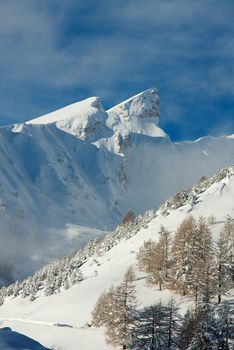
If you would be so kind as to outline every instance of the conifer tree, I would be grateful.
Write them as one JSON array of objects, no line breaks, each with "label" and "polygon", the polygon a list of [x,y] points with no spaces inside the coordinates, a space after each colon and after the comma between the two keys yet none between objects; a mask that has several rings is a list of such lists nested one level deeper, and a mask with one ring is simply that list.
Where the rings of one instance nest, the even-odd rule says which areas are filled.
[{"label": "conifer tree", "polygon": [[100,296],[92,313],[92,324],[97,327],[104,326],[106,329],[106,334],[107,342],[115,346],[122,346],[122,349],[126,349],[131,337],[131,334],[135,319],[136,305],[136,294],[134,282],[135,278],[135,273],[133,267],[130,266],[124,276],[123,282],[119,285],[115,287],[111,287],[108,292],[103,292]]},{"label": "conifer tree", "polygon": [[195,313],[188,309],[184,316],[182,321],[181,328],[179,336],[178,345],[178,349],[181,350],[186,350],[188,349],[193,337],[193,334],[195,334],[196,325],[198,320],[197,319],[194,314]]},{"label": "conifer tree", "polygon": [[189,350],[218,350],[218,339],[219,339],[216,320],[214,310],[212,304],[205,304],[197,310],[195,315],[196,319],[196,325],[190,345]]},{"label": "conifer tree", "polygon": [[193,265],[196,260],[197,234],[196,220],[191,216],[182,222],[177,231],[173,242],[172,251],[172,259],[171,282],[172,287],[179,291],[184,295],[188,293],[189,286],[189,282],[192,280],[191,275]]},{"label": "conifer tree", "polygon": [[214,258],[213,260],[214,251],[212,241],[211,233],[203,217],[200,217],[197,226],[197,243],[194,262],[192,269],[190,285],[190,294],[194,295],[195,301],[195,307],[197,308],[200,303],[204,302],[208,302],[214,293],[215,289],[214,274]]},{"label": "conifer tree", "polygon": [[200,217],[198,222],[191,216],[187,219],[185,219],[179,227],[175,236],[172,249],[172,258],[171,281],[172,287],[180,291],[184,295],[188,293],[194,296],[197,305],[199,298],[204,291],[203,288],[205,285],[207,278],[207,272],[212,267],[213,251],[211,234],[204,218]]},{"label": "conifer tree", "polygon": [[134,328],[133,333],[132,340],[130,344],[130,348],[137,349],[143,348],[151,350],[156,349],[163,349],[166,343],[165,330],[165,324],[164,319],[165,317],[163,308],[160,302],[159,304],[149,306],[140,311],[139,311],[137,319],[137,326]]},{"label": "conifer tree", "polygon": [[178,342],[180,329],[180,318],[178,312],[178,307],[177,307],[173,298],[171,298],[166,307],[166,321],[167,325],[166,328],[167,332],[166,333],[166,345],[165,349],[172,350],[177,349]]},{"label": "conifer tree", "polygon": [[227,301],[218,305],[217,312],[217,318],[218,340],[218,349],[221,350],[227,350],[232,349],[232,345],[234,348],[234,306],[233,306],[231,311],[231,304]]},{"label": "conifer tree", "polygon": [[170,265],[170,251],[171,241],[170,232],[167,230],[165,228],[162,224],[159,232],[160,238],[160,244],[162,251],[163,268],[166,280],[168,277],[168,276]]},{"label": "conifer tree", "polygon": [[124,216],[122,222],[124,225],[128,224],[134,221],[135,217],[135,215],[133,211],[134,210],[129,209],[125,215]]},{"label": "conifer tree", "polygon": [[112,290],[111,297],[113,302],[112,305],[112,316],[105,325],[106,327],[106,333],[107,341],[113,345],[118,346],[116,345],[122,346],[122,349],[126,349],[131,337],[131,334],[134,323],[135,318],[136,300],[136,292],[134,283],[135,277],[134,269],[131,265],[124,276],[123,283]]},{"label": "conifer tree", "polygon": [[214,277],[214,268],[213,261],[211,260],[205,260],[201,265],[200,274],[200,278],[198,286],[198,302],[197,306],[206,304],[210,304],[211,301],[213,296],[215,295],[216,289]]},{"label": "conifer tree", "polygon": [[146,272],[150,274],[149,281],[159,285],[159,288],[161,291],[163,283],[167,281],[170,261],[169,260],[170,238],[170,234],[162,225],[159,232],[160,237],[157,243],[151,240],[145,241],[143,245],[139,250],[137,256],[139,269]]},{"label": "conifer tree", "polygon": [[233,345],[234,337],[234,316],[229,303],[225,302],[220,304],[208,303],[199,306],[199,308],[193,311],[187,311],[184,317],[181,329],[178,350],[231,350]]},{"label": "conifer tree", "polygon": [[159,285],[159,290],[163,289],[162,288],[163,283],[166,282],[168,276],[169,258],[169,254],[168,249],[169,251],[168,242],[168,237],[165,230],[165,236],[164,234],[160,237],[159,241],[155,246],[152,259],[153,266],[152,269],[152,276],[151,281]]},{"label": "conifer tree", "polygon": [[154,242],[154,241],[150,239],[146,241],[145,240],[143,246],[139,248],[139,250],[137,254],[138,266],[141,271],[144,271],[150,274],[152,274],[153,270],[155,249],[156,247],[156,242]]},{"label": "conifer tree", "polygon": [[230,217],[229,217],[226,222],[224,226],[223,233],[222,231],[223,245],[224,253],[225,253],[227,261],[226,260],[228,270],[232,281],[234,284],[234,220]]},{"label": "conifer tree", "polygon": [[105,291],[100,295],[98,300],[92,313],[92,322],[93,326],[97,327],[106,326],[110,323],[112,316],[113,318],[113,313],[115,305],[114,294],[115,296],[115,290],[113,286],[107,292]]},{"label": "conifer tree", "polygon": [[229,288],[231,288],[232,284],[231,268],[228,255],[227,253],[225,231],[221,231],[220,237],[217,243],[215,253],[215,269],[214,276],[216,284],[216,290],[218,301],[219,304],[222,300],[222,296],[225,295]]},{"label": "conifer tree", "polygon": [[171,300],[168,305],[164,306],[160,303],[146,307],[138,312],[136,325],[132,333],[132,340],[129,346],[134,349],[148,349],[152,350],[156,349],[163,350],[174,350],[177,346],[179,326],[179,318],[178,314],[177,309],[173,300]]}]

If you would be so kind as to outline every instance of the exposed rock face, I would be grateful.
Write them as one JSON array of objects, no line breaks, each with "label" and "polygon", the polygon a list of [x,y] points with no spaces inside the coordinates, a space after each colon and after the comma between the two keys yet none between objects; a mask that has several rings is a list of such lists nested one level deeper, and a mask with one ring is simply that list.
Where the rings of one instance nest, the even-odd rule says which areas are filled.
[{"label": "exposed rock face", "polygon": [[113,130],[114,134],[113,138],[106,141],[106,147],[116,153],[125,153],[131,141],[131,134],[139,134],[154,137],[168,137],[163,130],[158,127],[160,115],[159,110],[159,96],[156,88],[152,88],[130,98],[107,111],[108,117],[106,124],[109,128]]},{"label": "exposed rock face", "polygon": [[156,88],[152,88],[143,92],[128,99],[107,111],[109,115],[114,114],[118,115],[120,119],[124,119],[127,121],[133,117],[142,118],[156,118],[158,123],[160,117],[159,108],[159,99],[158,92]]}]

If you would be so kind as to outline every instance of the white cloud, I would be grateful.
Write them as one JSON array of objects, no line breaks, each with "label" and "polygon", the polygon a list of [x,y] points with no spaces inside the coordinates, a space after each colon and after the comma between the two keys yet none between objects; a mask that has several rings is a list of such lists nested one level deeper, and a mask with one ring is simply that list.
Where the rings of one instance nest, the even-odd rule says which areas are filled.
[{"label": "white cloud", "polygon": [[46,101],[46,93],[51,94],[50,99],[55,101],[72,89],[85,98],[83,91],[88,91],[91,95],[101,93],[104,102],[117,101],[131,93],[137,93],[142,87],[146,88],[152,85],[162,87],[168,105],[167,110],[177,110],[172,119],[180,120],[183,115],[183,106],[176,106],[176,97],[179,91],[189,99],[199,99],[201,95],[207,96],[207,101],[221,94],[234,95],[233,83],[234,73],[232,69],[234,49],[233,40],[233,5],[230,1],[206,0],[189,1],[181,0],[148,0],[144,2],[140,0],[115,0],[111,4],[106,0],[78,2],[74,0],[67,2],[60,0],[33,2],[29,0],[3,0],[0,4],[0,33],[1,43],[0,70],[2,85],[0,92],[2,110],[6,116],[21,119],[28,117],[30,113],[37,116],[42,110],[41,98],[37,94],[38,89]]}]

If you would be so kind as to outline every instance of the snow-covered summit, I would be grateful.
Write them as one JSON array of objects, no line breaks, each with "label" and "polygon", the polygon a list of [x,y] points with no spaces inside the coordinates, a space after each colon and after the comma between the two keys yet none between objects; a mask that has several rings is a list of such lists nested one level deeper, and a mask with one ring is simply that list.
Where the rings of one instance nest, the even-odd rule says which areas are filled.
[{"label": "snow-covered summit", "polygon": [[159,109],[159,99],[158,90],[155,88],[151,88],[140,93],[124,101],[112,108],[108,110],[108,114],[114,113],[119,115],[127,120],[129,117],[148,118],[156,118],[158,122],[160,116]]},{"label": "snow-covered summit", "polygon": [[25,124],[48,124],[55,123],[58,128],[64,131],[76,136],[82,140],[94,141],[95,139],[109,135],[105,123],[107,118],[107,114],[102,106],[101,101],[99,97],[92,97],[75,103],[43,116],[29,121]]},{"label": "snow-covered summit", "polygon": [[117,153],[120,152],[121,146],[131,134],[140,134],[152,137],[165,137],[167,136],[163,130],[158,127],[159,121],[159,96],[156,88],[151,88],[132,97],[105,112],[99,97],[92,97],[68,106],[38,118],[26,122],[26,124],[42,125],[54,123],[58,128],[79,138],[84,141],[95,142],[98,147],[102,146]]},{"label": "snow-covered summit", "polygon": [[108,115],[107,126],[112,129],[113,129],[116,135],[121,135],[124,139],[128,135],[132,133],[141,134],[153,137],[165,137],[166,135],[164,131],[158,127],[160,114],[159,111],[159,98],[156,87],[148,90],[144,91],[137,95],[132,97],[112,108],[107,111]]},{"label": "snow-covered summit", "polygon": [[8,251],[12,250],[12,242],[19,242],[15,257],[16,267],[28,266],[22,272],[29,273],[34,267],[52,259],[84,244],[90,237],[87,231],[91,228],[92,235],[100,235],[112,229],[122,218],[130,207],[137,215],[151,208],[156,208],[169,196],[190,186],[202,176],[211,176],[219,169],[234,163],[234,137],[205,137],[195,141],[175,143],[159,128],[159,98],[156,89],[149,89],[127,100],[105,112],[98,97],[93,97],[66,107],[54,112],[19,125],[0,127],[0,240],[5,243],[0,245],[0,256],[8,261]]},{"label": "snow-covered summit", "polygon": [[159,96],[156,88],[151,88],[136,95],[115,106],[107,111],[108,115],[108,118],[105,125],[114,132],[114,135],[108,139],[102,139],[96,144],[100,147],[105,147],[110,151],[117,153],[125,153],[132,140],[130,135],[135,134],[151,137],[162,138],[168,137],[164,131],[159,126],[159,119],[160,115],[159,110]]},{"label": "snow-covered summit", "polygon": [[[151,88],[140,93],[120,103],[106,112],[102,105],[99,97],[92,97],[68,106],[38,118],[26,122],[26,124],[41,125],[54,123],[56,127],[66,132],[75,136],[83,141],[87,141],[95,144],[99,148],[104,148],[114,153],[124,153],[130,142],[131,135],[136,134],[151,137],[163,138],[168,137],[164,131],[158,127],[160,114],[159,111],[159,98],[157,88]],[[22,126],[16,125],[13,131],[20,131]]]}]

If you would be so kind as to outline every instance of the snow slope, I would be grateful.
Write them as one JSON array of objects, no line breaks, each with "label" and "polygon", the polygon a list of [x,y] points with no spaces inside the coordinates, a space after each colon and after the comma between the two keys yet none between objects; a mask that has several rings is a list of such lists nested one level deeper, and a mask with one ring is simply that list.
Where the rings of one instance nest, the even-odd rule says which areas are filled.
[{"label": "snow slope", "polygon": [[[5,260],[9,257],[9,250],[14,255],[9,258],[22,265],[25,261],[25,256],[29,260],[32,268],[46,256],[50,258],[62,254],[76,245],[76,236],[80,233],[79,244],[83,244],[94,235],[103,234],[100,230],[104,230],[113,226],[119,216],[113,209],[113,197],[121,193],[121,185],[118,180],[120,162],[117,156],[110,156],[106,150],[97,148],[91,144],[82,141],[60,130],[52,124],[45,126],[26,126],[19,132],[12,132],[10,127],[0,129],[0,151],[1,157],[0,170],[0,206],[1,228],[1,240],[0,257]],[[87,231],[86,225],[92,227],[86,238],[82,232]],[[73,234],[69,234],[73,226]],[[20,266],[24,270],[25,266]]]},{"label": "snow slope", "polygon": [[173,143],[159,126],[159,97],[156,89],[152,88],[134,96],[105,112],[99,98],[93,97],[24,123],[0,128],[0,266],[4,266],[5,276],[0,276],[2,280],[21,278],[46,262],[82,246],[93,236],[101,236],[116,226],[130,207],[137,213],[142,213],[151,208],[157,208],[168,196],[193,184],[203,175],[211,176],[221,168],[233,164],[234,154],[234,138],[225,136],[216,138],[206,137],[190,142]]},{"label": "snow slope", "polygon": [[20,350],[24,349],[31,350],[48,350],[50,349],[44,347],[40,344],[32,339],[21,334],[13,331],[8,327],[6,327],[0,329],[0,348],[6,350]]},{"label": "snow slope", "polygon": [[108,116],[103,107],[99,98],[97,97],[92,97],[80,102],[78,102],[41,117],[32,120],[27,122],[26,124],[40,125],[44,125],[52,123],[55,123],[58,128],[78,137],[82,140],[93,141],[98,138],[106,136],[107,137],[111,134],[105,125]]},{"label": "snow slope", "polygon": [[[95,346],[96,350],[112,349],[111,345],[106,345],[103,330],[86,327],[91,318],[91,312],[101,292],[108,289],[111,285],[120,283],[128,265],[136,263],[136,253],[145,240],[150,239],[157,240],[160,226],[164,225],[173,234],[182,220],[192,214],[197,219],[200,215],[207,217],[212,215],[216,216],[216,223],[210,226],[216,240],[227,216],[234,216],[234,165],[227,170],[223,172],[204,185],[196,186],[182,206],[174,210],[169,208],[170,199],[158,211],[145,214],[140,230],[133,228],[132,235],[130,231],[126,234],[128,238],[123,238],[110,249],[103,253],[90,256],[82,266],[81,270],[85,278],[82,282],[69,289],[48,297],[38,294],[37,298],[32,303],[28,298],[22,299],[21,296],[14,298],[10,296],[0,308],[0,320],[2,324],[37,340],[48,347],[56,346],[64,350],[75,350],[80,348],[84,350],[91,350]],[[137,278],[136,282],[137,288],[138,308],[160,300],[167,301],[172,293],[166,289],[159,293],[156,286],[149,287],[146,282],[144,273],[137,272]],[[184,300],[179,296],[174,295],[179,305],[185,308]],[[167,208],[167,215],[165,215],[165,208]]]}]

